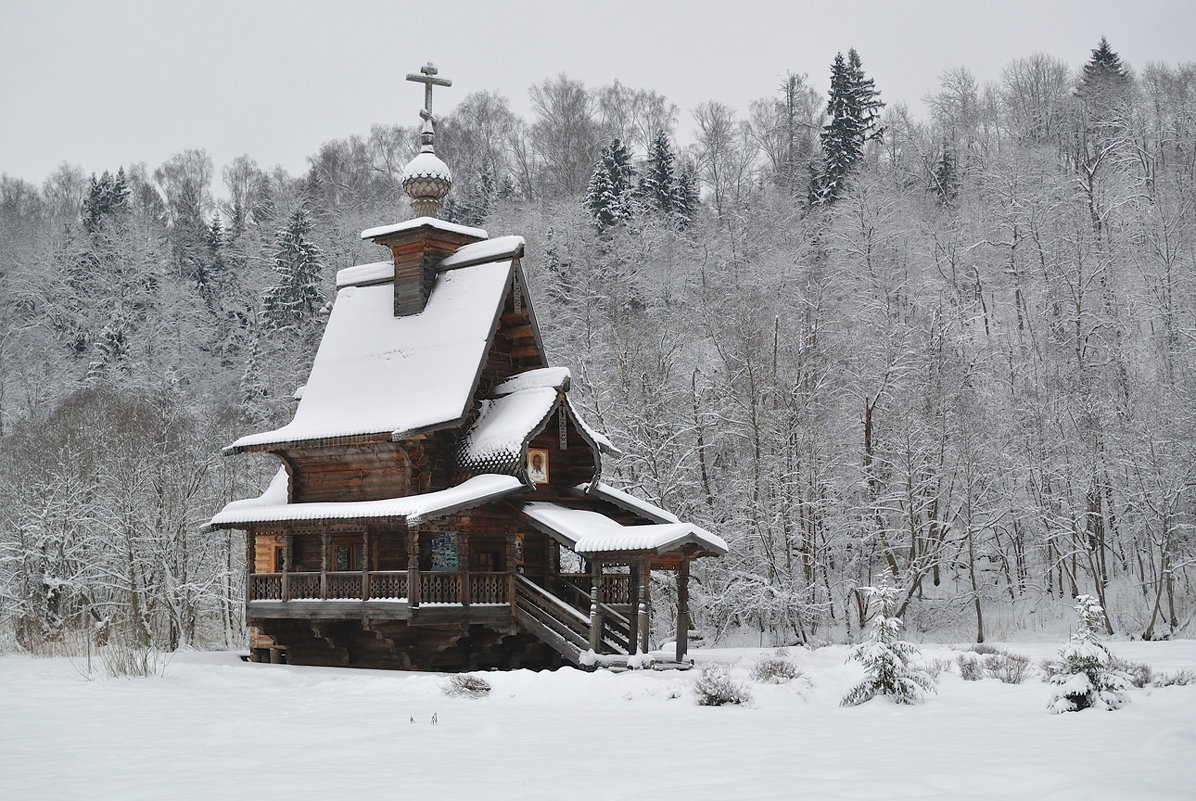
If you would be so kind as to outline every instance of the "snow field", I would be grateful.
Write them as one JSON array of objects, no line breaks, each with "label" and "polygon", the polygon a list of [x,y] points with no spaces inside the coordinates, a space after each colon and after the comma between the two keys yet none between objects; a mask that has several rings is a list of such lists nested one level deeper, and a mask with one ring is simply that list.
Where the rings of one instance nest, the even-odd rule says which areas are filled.
[{"label": "snow field", "polygon": [[[898,706],[880,698],[855,708],[841,708],[838,701],[862,675],[859,665],[845,663],[847,647],[788,650],[808,680],[775,686],[751,682],[751,667],[768,649],[705,649],[695,653],[697,661],[726,663],[755,696],[751,707],[700,707],[691,689],[698,672],[494,672],[483,674],[493,690],[484,699],[448,698],[440,691],[445,675],[249,664],[230,654],[176,654],[162,678],[84,680],[82,660],[0,657],[0,799],[193,799],[399,797],[414,799],[595,799],[830,799],[1191,799],[1196,791],[1196,685],[1134,690],[1125,709],[1052,715],[1045,711],[1051,688],[1038,677],[1018,686],[940,674],[937,693],[918,706]],[[1110,643],[1112,652],[1163,671],[1196,668],[1196,642]],[[1058,642],[999,646],[1038,660],[1058,654]],[[953,659],[960,652],[947,646],[922,646],[922,659]]]}]

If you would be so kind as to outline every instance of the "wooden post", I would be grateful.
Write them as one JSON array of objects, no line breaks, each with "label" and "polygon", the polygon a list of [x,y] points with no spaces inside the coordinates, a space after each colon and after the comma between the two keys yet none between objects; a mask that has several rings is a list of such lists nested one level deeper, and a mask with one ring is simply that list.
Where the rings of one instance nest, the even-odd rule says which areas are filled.
[{"label": "wooden post", "polygon": [[465,608],[471,604],[470,589],[469,550],[469,532],[461,532],[457,534],[458,550],[458,569],[460,576],[460,602]]},{"label": "wooden post", "polygon": [[637,648],[639,625],[638,609],[639,589],[639,576],[640,568],[638,564],[632,564],[630,568],[629,583],[629,610],[628,615],[629,625],[628,648],[630,654],[634,654]]},{"label": "wooden post", "polygon": [[369,567],[371,560],[372,533],[371,529],[367,527],[363,532],[363,544],[361,565],[362,577],[362,600],[365,601],[369,599],[370,595],[370,584]]},{"label": "wooden post", "polygon": [[600,653],[602,640],[601,635],[603,623],[600,606],[602,602],[602,569],[600,560],[596,558],[591,560],[591,587],[590,598],[591,602],[590,617],[589,648],[596,654]]},{"label": "wooden post", "polygon": [[419,525],[412,526],[408,524],[408,597],[409,607],[415,610],[419,605]]},{"label": "wooden post", "polygon": [[516,534],[511,532],[506,535],[504,558],[504,566],[508,574],[508,603],[514,609],[516,589],[515,578],[517,574],[517,567],[515,559],[515,552]]},{"label": "wooden post", "polygon": [[560,578],[560,544],[554,539],[549,538],[548,547],[545,581],[545,587],[551,591],[556,593]]},{"label": "wooden post", "polygon": [[331,541],[331,533],[326,529],[321,532],[322,553],[321,560],[320,593],[320,599],[328,599],[328,575],[330,557]]},{"label": "wooden post", "polygon": [[650,591],[650,563],[646,558],[640,567],[639,584],[639,605],[638,609],[640,645],[639,650],[645,653],[649,651],[649,636],[650,632],[649,621]]},{"label": "wooden post", "polygon": [[248,621],[249,617],[249,604],[252,598],[253,578],[255,571],[255,555],[256,533],[251,530],[246,533],[246,577],[245,600],[245,620]]},{"label": "wooden post", "polygon": [[281,599],[284,601],[290,601],[289,577],[293,556],[293,535],[288,533],[284,537],[282,574],[281,579]]},{"label": "wooden post", "polygon": [[676,648],[676,662],[683,662],[687,652],[687,638],[689,626],[688,585],[689,580],[690,564],[689,559],[683,559],[678,571],[677,584],[677,615]]}]

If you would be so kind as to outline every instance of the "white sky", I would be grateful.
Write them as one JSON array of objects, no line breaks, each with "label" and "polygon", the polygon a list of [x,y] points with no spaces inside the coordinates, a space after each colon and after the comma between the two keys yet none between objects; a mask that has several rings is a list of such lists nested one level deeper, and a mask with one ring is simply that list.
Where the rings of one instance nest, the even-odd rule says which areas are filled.
[{"label": "white sky", "polygon": [[855,46],[886,103],[904,101],[918,113],[944,69],[967,65],[982,81],[996,79],[1009,60],[1042,50],[1079,68],[1103,34],[1128,64],[1196,62],[1196,3],[1191,0],[1053,0],[850,2],[710,2],[471,0],[414,3],[409,0],[212,0],[184,3],[167,0],[0,0],[0,172],[39,183],[63,161],[97,172],[142,160],[152,168],[183,148],[206,148],[218,168],[245,152],[265,168],[279,163],[294,175],[306,170],[307,158],[326,140],[367,133],[372,123],[416,123],[423,89],[402,79],[430,59],[455,86],[437,90],[436,111],[443,113],[472,90],[493,90],[509,97],[517,114],[528,115],[527,87],[561,71],[594,87],[614,81],[663,93],[681,108],[680,139],[688,141],[694,128],[688,111],[709,98],[743,109],[751,99],[773,94],[786,70],[806,74],[823,94],[834,53]]}]

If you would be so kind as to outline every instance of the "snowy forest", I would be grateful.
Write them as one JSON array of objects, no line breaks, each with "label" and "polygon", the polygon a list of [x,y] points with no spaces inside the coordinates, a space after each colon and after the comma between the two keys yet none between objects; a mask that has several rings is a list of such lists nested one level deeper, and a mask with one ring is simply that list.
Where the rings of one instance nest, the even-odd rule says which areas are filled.
[{"label": "snowy forest", "polygon": [[[858,640],[867,623],[866,588],[887,571],[895,577],[897,612],[913,638],[979,641],[1047,628],[1069,615],[1077,594],[1097,597],[1108,633],[1136,637],[1191,636],[1196,588],[1196,63],[1128,65],[1103,39],[1090,53],[1018,57],[990,84],[957,67],[928,88],[921,117],[868,76],[865,54],[846,49],[821,73],[784,75],[774,93],[733,108],[713,100],[684,111],[652,89],[585,85],[562,74],[532,86],[527,120],[496,92],[467,93],[437,124],[437,149],[457,181],[442,217],[527,239],[529,287],[552,363],[573,369],[575,401],[627,456],[605,460],[606,479],[726,537],[732,552],[695,570],[693,622],[709,643],[737,637],[761,644]],[[242,645],[245,541],[239,532],[200,532],[227,500],[260,494],[276,464],[220,455],[237,436],[288,421],[323,329],[337,269],[385,258],[358,233],[408,216],[400,173],[419,145],[412,115],[321,146],[302,176],[262,166],[249,154],[217,166],[202,149],[178,153],[161,165],[116,164],[96,175],[65,164],[39,186],[3,176],[0,197],[0,646],[34,650],[82,631],[115,629],[162,649]],[[664,638],[671,608],[654,615]]]}]

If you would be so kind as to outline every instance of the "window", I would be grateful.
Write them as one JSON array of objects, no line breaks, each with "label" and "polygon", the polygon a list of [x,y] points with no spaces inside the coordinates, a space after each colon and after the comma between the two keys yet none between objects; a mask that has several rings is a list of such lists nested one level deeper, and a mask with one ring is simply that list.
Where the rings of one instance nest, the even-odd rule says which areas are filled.
[{"label": "window", "polygon": [[331,562],[330,569],[336,572],[352,572],[362,570],[364,562],[364,548],[361,535],[354,537],[338,537],[333,539],[332,544]]}]

